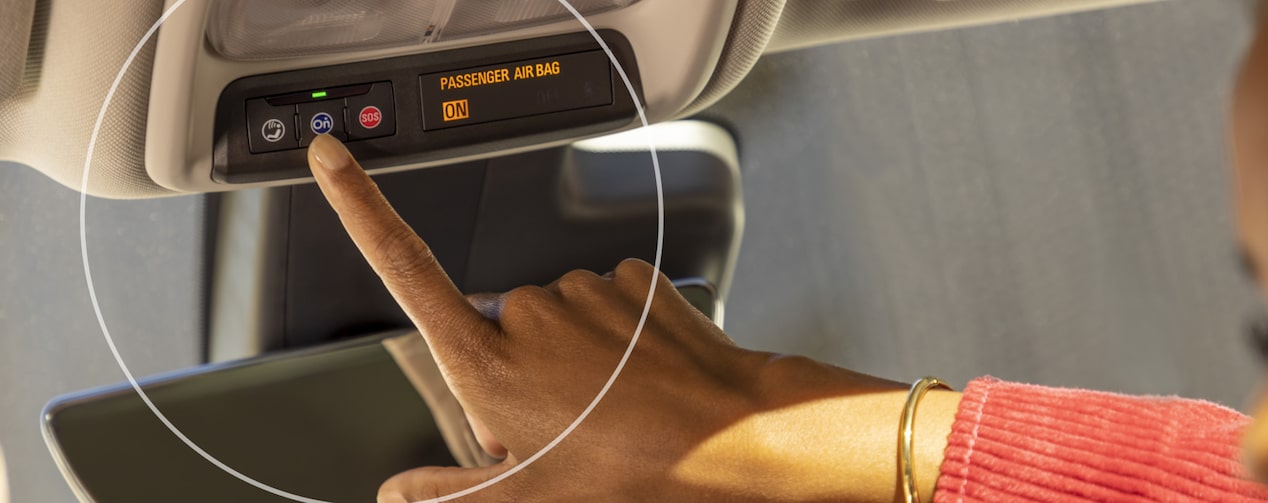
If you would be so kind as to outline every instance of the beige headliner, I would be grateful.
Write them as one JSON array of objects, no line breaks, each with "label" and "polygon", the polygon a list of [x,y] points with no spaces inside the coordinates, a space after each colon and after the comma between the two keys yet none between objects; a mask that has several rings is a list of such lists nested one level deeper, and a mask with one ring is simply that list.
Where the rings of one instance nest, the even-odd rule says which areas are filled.
[{"label": "beige headliner", "polygon": [[[30,166],[68,187],[79,189],[89,136],[110,82],[135,43],[161,13],[164,0],[112,0],[108,2],[55,2],[51,0],[8,0],[0,28],[30,18],[31,32],[25,58],[13,41],[0,40],[0,134],[0,159]],[[732,89],[743,78],[761,53],[850,39],[1016,19],[1148,1],[1139,0],[735,0],[741,3],[723,58],[708,85],[684,113],[700,110]],[[145,165],[145,137],[153,44],[144,50],[122,82],[101,128],[87,189],[90,194],[113,198],[142,198],[174,195],[148,177]],[[15,68],[24,68],[13,95],[5,98],[5,75],[16,75]],[[31,2],[37,3],[33,16],[26,14]],[[2,32],[9,34],[26,31],[20,27]]]},{"label": "beige headliner", "polygon": [[[35,13],[27,67],[16,95],[0,102],[0,159],[29,165],[68,187],[80,188],[88,141],[98,111],[109,86],[128,53],[160,14],[163,0],[124,0],[73,2],[40,0]],[[87,189],[90,194],[119,198],[154,197],[170,193],[151,181],[144,168],[144,139],[150,77],[149,70],[152,46],[141,55],[123,81],[103,122]],[[7,66],[13,63],[4,60],[0,65]]]}]

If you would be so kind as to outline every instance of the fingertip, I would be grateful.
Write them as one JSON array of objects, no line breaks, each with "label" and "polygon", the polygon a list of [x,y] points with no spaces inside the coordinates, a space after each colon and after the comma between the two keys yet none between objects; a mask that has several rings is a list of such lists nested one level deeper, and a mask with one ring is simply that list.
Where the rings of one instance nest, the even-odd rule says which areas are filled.
[{"label": "fingertip", "polygon": [[345,169],[353,165],[352,157],[342,142],[327,133],[315,137],[308,149],[310,168],[315,169],[319,168],[334,171]]},{"label": "fingertip", "polygon": [[389,494],[379,494],[376,499],[377,503],[410,503],[403,495],[395,493]]}]

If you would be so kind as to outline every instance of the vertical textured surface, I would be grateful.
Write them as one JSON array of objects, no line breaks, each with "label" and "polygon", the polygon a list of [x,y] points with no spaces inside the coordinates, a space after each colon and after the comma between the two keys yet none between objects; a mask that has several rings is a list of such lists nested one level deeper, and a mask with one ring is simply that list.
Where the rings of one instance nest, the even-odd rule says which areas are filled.
[{"label": "vertical textured surface", "polygon": [[0,99],[6,98],[15,92],[21,80],[25,65],[35,7],[35,0],[10,0],[0,5]]},{"label": "vertical textured surface", "polygon": [[[7,459],[13,502],[74,502],[43,442],[40,432],[40,410],[55,395],[124,380],[97,326],[85,285],[79,245],[79,194],[26,167],[0,163],[0,441]],[[195,365],[199,360],[201,322],[202,196],[137,201],[114,201],[91,198],[87,201],[89,258],[103,314],[120,352],[136,377]]]},{"label": "vertical textured surface", "polygon": [[[14,162],[36,167],[67,187],[80,188],[89,139],[105,96],[129,54],[161,14],[164,0],[116,0],[109,2],[67,2],[43,0],[36,3],[27,60],[17,92],[0,102],[0,162]],[[155,184],[146,173],[144,144],[155,39],[151,38],[122,78],[101,126],[87,187],[89,193],[112,198],[160,197],[172,192]]]},{"label": "vertical textured surface", "polygon": [[739,136],[748,221],[728,311],[727,328],[742,344],[818,356],[853,368],[907,381],[931,373],[960,382],[982,374],[1045,384],[1202,397],[1239,407],[1258,376],[1239,328],[1259,301],[1235,269],[1223,113],[1231,76],[1250,29],[1242,2],[1168,2],[957,31],[853,42],[764,57],[740,88],[704,115],[728,124]]}]

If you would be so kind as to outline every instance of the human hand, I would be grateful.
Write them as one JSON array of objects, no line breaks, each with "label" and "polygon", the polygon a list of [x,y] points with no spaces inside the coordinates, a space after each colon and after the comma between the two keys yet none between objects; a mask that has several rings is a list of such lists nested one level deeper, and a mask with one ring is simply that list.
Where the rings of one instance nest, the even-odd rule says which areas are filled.
[{"label": "human hand", "polygon": [[[506,461],[484,468],[421,468],[401,473],[382,485],[379,502],[409,502],[449,495],[507,472],[551,442],[577,418],[604,386],[626,351],[654,281],[655,295],[639,340],[618,380],[588,418],[552,451],[512,477],[468,496],[464,501],[863,501],[891,501],[895,494],[895,441],[905,386],[801,358],[744,350],[678,295],[667,279],[644,262],[629,259],[604,276],[576,270],[545,287],[527,286],[503,294],[463,297],[443,271],[424,242],[399,218],[371,180],[336,139],[323,135],[313,141],[308,154],[314,176],[354,242],[425,338],[446,379],[465,411],[482,425],[481,445]],[[942,448],[923,442],[918,453],[936,462],[920,469],[931,488]],[[924,438],[945,440],[945,432],[930,431]]]}]

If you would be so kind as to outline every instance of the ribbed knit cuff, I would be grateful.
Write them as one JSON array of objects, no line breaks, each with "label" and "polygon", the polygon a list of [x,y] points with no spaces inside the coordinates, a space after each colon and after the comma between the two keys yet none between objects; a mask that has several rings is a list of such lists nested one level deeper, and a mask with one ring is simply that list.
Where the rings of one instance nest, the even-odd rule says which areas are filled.
[{"label": "ribbed knit cuff", "polygon": [[1064,501],[1268,501],[1268,489],[1247,480],[1240,461],[1240,438],[1250,419],[1232,410],[1209,402],[1168,397],[1136,397],[1074,389],[1060,389],[1004,382],[990,377],[973,380],[965,391],[950,435],[935,495],[935,502]]}]

